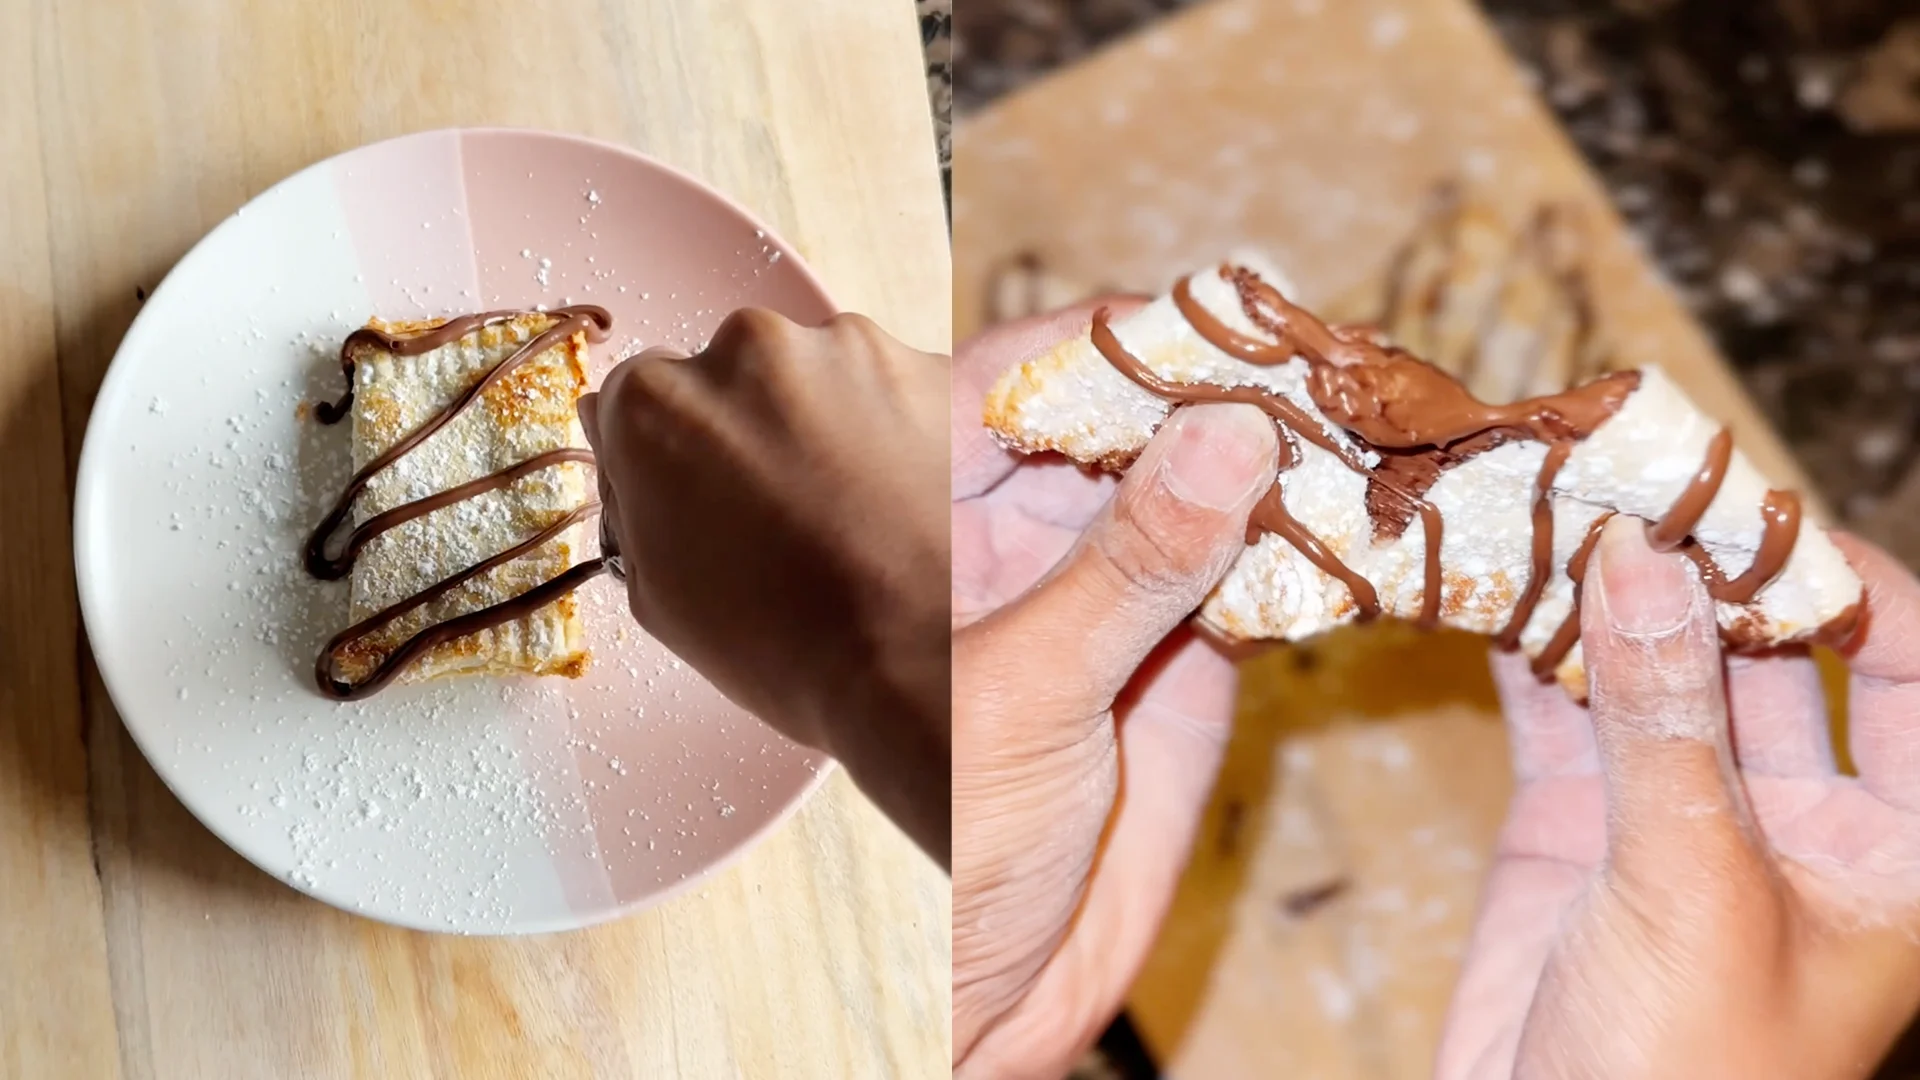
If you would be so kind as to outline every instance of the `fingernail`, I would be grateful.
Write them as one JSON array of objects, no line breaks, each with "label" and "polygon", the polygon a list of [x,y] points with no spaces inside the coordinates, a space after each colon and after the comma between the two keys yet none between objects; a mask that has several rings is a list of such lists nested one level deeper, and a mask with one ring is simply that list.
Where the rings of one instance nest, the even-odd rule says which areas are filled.
[{"label": "fingernail", "polygon": [[1176,434],[1160,467],[1161,478],[1171,493],[1182,501],[1208,509],[1223,510],[1233,509],[1273,482],[1277,441],[1272,421],[1251,405],[1228,404],[1191,406],[1180,409],[1170,421]]},{"label": "fingernail", "polygon": [[1676,553],[1656,553],[1647,543],[1645,526],[1639,519],[1618,516],[1604,528],[1598,551],[1602,598],[1609,624],[1616,633],[1630,637],[1649,637],[1670,634],[1688,622],[1700,591],[1685,557]]}]

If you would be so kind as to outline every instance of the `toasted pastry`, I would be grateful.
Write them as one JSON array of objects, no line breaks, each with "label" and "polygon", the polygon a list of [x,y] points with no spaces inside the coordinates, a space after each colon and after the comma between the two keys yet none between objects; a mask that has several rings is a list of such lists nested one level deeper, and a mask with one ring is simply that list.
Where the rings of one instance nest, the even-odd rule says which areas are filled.
[{"label": "toasted pastry", "polygon": [[[439,430],[370,478],[354,504],[353,523],[358,527],[384,511],[474,481],[552,451],[586,446],[574,408],[586,387],[586,335],[575,332],[521,363]],[[357,623],[534,537],[589,504],[592,488],[587,463],[565,459],[402,523],[372,537],[351,564],[351,621]],[[352,456],[358,471],[414,432],[557,321],[551,314],[526,312],[484,325],[420,355],[400,355],[367,341],[352,347]],[[580,675],[590,660],[576,600],[570,592],[522,617],[435,645],[399,673],[398,682],[453,675]],[[575,524],[528,552],[480,574],[371,633],[347,642],[333,657],[335,672],[349,684],[362,680],[420,630],[510,599],[560,575],[582,560],[583,526]],[[445,321],[386,323],[374,319],[371,329],[396,338],[416,337]]]},{"label": "toasted pastry", "polygon": [[988,396],[984,421],[1008,446],[1025,451],[1057,451],[1077,461],[1117,469],[1131,462],[1178,403],[1202,393],[1248,400],[1281,419],[1284,453],[1275,488],[1254,519],[1263,529],[1199,612],[1205,626],[1230,640],[1301,639],[1380,613],[1497,635],[1536,659],[1536,668],[1583,696],[1586,676],[1577,643],[1576,585],[1599,521],[1616,512],[1647,518],[1700,565],[1715,593],[1723,637],[1739,648],[1762,648],[1836,634],[1857,614],[1862,585],[1827,535],[1801,520],[1796,497],[1769,489],[1720,424],[1699,412],[1655,365],[1607,376],[1561,395],[1496,407],[1473,399],[1459,381],[1360,328],[1329,327],[1287,300],[1295,291],[1261,256],[1246,252],[1185,278],[1173,293],[1006,372]]}]

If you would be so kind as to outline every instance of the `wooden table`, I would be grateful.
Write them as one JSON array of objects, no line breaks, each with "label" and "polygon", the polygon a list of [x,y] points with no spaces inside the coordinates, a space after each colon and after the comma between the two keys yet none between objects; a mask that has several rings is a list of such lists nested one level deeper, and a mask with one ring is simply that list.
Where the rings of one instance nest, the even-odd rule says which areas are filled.
[{"label": "wooden table", "polygon": [[471,940],[405,932],[336,912],[291,891],[227,851],[172,798],[127,738],[92,668],[76,610],[70,546],[70,488],[91,400],[140,299],[201,234],[269,184],[327,155],[409,130],[483,124],[553,128],[626,143],[693,173],[750,206],[799,247],[839,300],[923,349],[948,348],[950,269],[916,24],[907,0],[612,0],[596,4],[543,0],[314,0],[0,0],[0,393],[0,900],[0,1078],[76,1080],[110,1077],[898,1077],[942,1075],[948,1069],[949,887],[842,777],[736,868],[665,907],[592,931],[537,939]]}]

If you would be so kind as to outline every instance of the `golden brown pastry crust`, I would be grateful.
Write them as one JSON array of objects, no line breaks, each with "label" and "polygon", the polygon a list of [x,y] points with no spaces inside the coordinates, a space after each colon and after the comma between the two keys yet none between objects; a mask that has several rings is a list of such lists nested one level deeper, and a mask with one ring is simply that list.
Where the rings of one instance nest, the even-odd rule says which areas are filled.
[{"label": "golden brown pastry crust", "polygon": [[[459,484],[555,448],[585,446],[574,408],[587,386],[587,338],[580,332],[527,361],[489,389],[469,409],[372,480],[355,506],[355,524],[392,507]],[[403,524],[373,539],[361,553],[352,571],[352,622],[359,620],[528,538],[590,500],[588,466],[568,461]],[[356,357],[353,417],[353,464],[357,469],[405,436],[554,322],[550,316],[531,312],[482,329],[419,356],[397,356],[369,345]],[[576,597],[570,594],[526,617],[446,643],[422,655],[400,678],[409,682],[451,675],[582,675],[590,662]],[[511,598],[563,572],[581,560],[581,529],[575,526],[529,554],[477,577],[437,600],[338,651],[335,668],[344,680],[361,681],[398,645],[426,626]],[[368,325],[395,336],[414,336],[440,326],[445,320],[374,321]]]}]

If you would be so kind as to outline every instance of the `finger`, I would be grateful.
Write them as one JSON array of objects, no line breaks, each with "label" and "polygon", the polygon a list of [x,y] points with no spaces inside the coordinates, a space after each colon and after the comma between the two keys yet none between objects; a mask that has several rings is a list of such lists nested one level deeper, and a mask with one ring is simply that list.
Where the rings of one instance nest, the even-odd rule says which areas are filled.
[{"label": "finger", "polygon": [[1724,885],[1731,869],[1758,863],[1748,839],[1744,804],[1733,784],[1716,616],[1704,585],[1688,560],[1676,553],[1655,553],[1647,544],[1644,523],[1621,515],[1605,527],[1583,594],[1583,645],[1591,686],[1590,709],[1605,777],[1610,872],[1647,890],[1661,890],[1681,868],[1703,868]]},{"label": "finger", "polygon": [[1068,1049],[1092,1040],[1118,1009],[1157,937],[1186,863],[1227,743],[1236,677],[1232,666],[1183,629],[1158,646],[1134,685],[1147,687],[1138,699],[1118,709],[1123,777],[1093,878],[1073,918],[1069,934],[1028,995],[1029,999],[1065,1003],[1065,1008],[1020,1010],[995,1027],[968,1057],[972,1075],[1058,1075],[1069,1063],[1032,1060],[1031,1047],[1039,1045]]},{"label": "finger", "polygon": [[619,523],[618,506],[607,468],[601,458],[601,434],[599,424],[599,396],[595,393],[589,393],[582,396],[577,405],[577,411],[589,446],[596,455],[594,467],[598,497],[602,505],[603,520],[613,527],[617,536]]},{"label": "finger", "polygon": [[[1131,687],[1145,687],[1133,701],[1123,701],[1116,710],[1125,777],[1100,873],[1085,908],[1111,931],[1089,935],[1087,944],[1100,949],[1133,937],[1120,961],[1137,967],[1157,933],[1190,853],[1231,733],[1237,674],[1235,666],[1187,628],[1179,628],[1154,651]],[[1118,988],[1130,985],[1134,971],[1128,968],[1109,984]]]},{"label": "finger", "polygon": [[1026,654],[1057,657],[1059,670],[1035,679],[1062,718],[1090,719],[1106,711],[1151,649],[1194,610],[1245,548],[1245,523],[1256,500],[1274,483],[1278,440],[1271,421],[1253,407],[1208,405],[1179,409],[1123,480],[1112,502],[1050,576],[1006,609],[978,625],[1020,643]]},{"label": "finger", "polygon": [[994,441],[982,422],[986,396],[1000,376],[1009,369],[1037,357],[1061,342],[1087,331],[1094,313],[1103,307],[1110,308],[1116,320],[1146,303],[1140,298],[1110,297],[1081,304],[1052,314],[1000,324],[970,338],[956,349],[952,380],[951,440],[952,454],[952,497],[956,500],[975,496],[990,490],[1011,472],[1021,458]]},{"label": "finger", "polygon": [[1817,665],[1810,656],[1802,654],[1765,657],[1732,657],[1728,659],[1727,688],[1732,740],[1736,760],[1745,773],[1781,777],[1831,776],[1836,772],[1826,696]]},{"label": "finger", "polygon": [[1586,710],[1577,705],[1557,682],[1544,681],[1533,673],[1528,657],[1520,653],[1495,652],[1491,658],[1494,680],[1508,727],[1515,776],[1520,783],[1547,777],[1598,773],[1600,767],[1592,720]]},{"label": "finger", "polygon": [[984,497],[958,502],[952,506],[951,521],[955,549],[976,552],[978,557],[955,561],[952,588],[954,628],[971,624],[1028,590],[1061,561],[1118,487],[1118,477],[1108,473],[1090,473],[1064,461],[1028,460],[1006,481]]},{"label": "finger", "polygon": [[[757,342],[772,342],[790,339],[791,335],[801,329],[797,323],[776,312],[763,308],[743,307],[730,312],[715,329],[701,353],[710,353],[719,358],[728,359],[740,357],[748,352],[748,346]],[[647,352],[670,352],[666,347],[655,347]]]},{"label": "finger", "polygon": [[1013,507],[1030,517],[1081,532],[1089,526],[1112,497],[1118,485],[1118,477],[1111,473],[1090,471],[1068,460],[1043,457],[1026,461],[983,499],[998,505]]},{"label": "finger", "polygon": [[1851,671],[1848,721],[1850,750],[1862,782],[1873,793],[1893,806],[1920,810],[1920,582],[1898,562],[1878,548],[1848,534],[1833,535],[1866,586],[1865,625],[1846,653]]},{"label": "finger", "polygon": [[1059,563],[1085,530],[1044,522],[1013,508],[988,501],[970,501],[955,505],[951,517],[955,549],[980,553],[985,557],[955,560],[952,579],[953,625],[956,630],[977,622],[1024,593]]},{"label": "finger", "polygon": [[690,353],[672,346],[658,345],[647,348],[628,358],[628,362],[673,361],[685,360],[690,358]]},{"label": "finger", "polygon": [[610,557],[619,554],[626,545],[621,542],[621,520],[618,503],[613,486],[600,458],[599,399],[597,394],[589,393],[582,396],[577,405],[577,411],[589,446],[595,450],[596,458],[594,468],[597,496],[600,503],[598,538],[601,557]]},{"label": "finger", "polygon": [[[642,375],[657,364],[676,363],[687,358],[685,352],[659,345],[643,351],[617,364],[606,376],[599,391],[581,396],[578,408],[583,431],[595,455],[596,487],[601,505],[599,533],[603,555],[619,554],[624,562],[624,587],[630,612],[643,627],[648,626],[650,605],[645,596],[650,576],[635,560],[644,559],[645,545],[635,540],[642,535],[626,515],[626,505],[638,510],[646,503],[647,447],[650,433],[654,432],[660,401]],[[618,494],[624,484],[632,497],[624,505]]]},{"label": "finger", "polygon": [[587,396],[598,398],[603,394],[618,401],[621,384],[633,376],[635,372],[650,365],[666,363],[677,363],[690,359],[689,353],[667,346],[653,346],[620,361],[609,372],[603,381],[599,393]]},{"label": "finger", "polygon": [[[631,409],[635,400],[625,385],[636,373],[656,364],[677,363],[691,358],[683,351],[667,346],[653,346],[620,361],[605,376],[598,391],[582,395],[579,406],[579,413],[591,447],[599,454],[605,450],[600,427],[600,407],[605,402],[626,403],[625,407]],[[616,404],[614,416],[617,420],[620,406]]]},{"label": "finger", "polygon": [[590,392],[581,396],[577,404],[577,413],[590,448],[598,452],[599,442],[598,411],[599,394]]},{"label": "finger", "polygon": [[1527,1018],[1527,1006],[1555,949],[1563,947],[1565,913],[1591,884],[1590,869],[1556,859],[1500,859],[1487,877],[1460,975],[1448,1008],[1433,1075],[1438,1080],[1462,1080],[1512,1076]]}]

